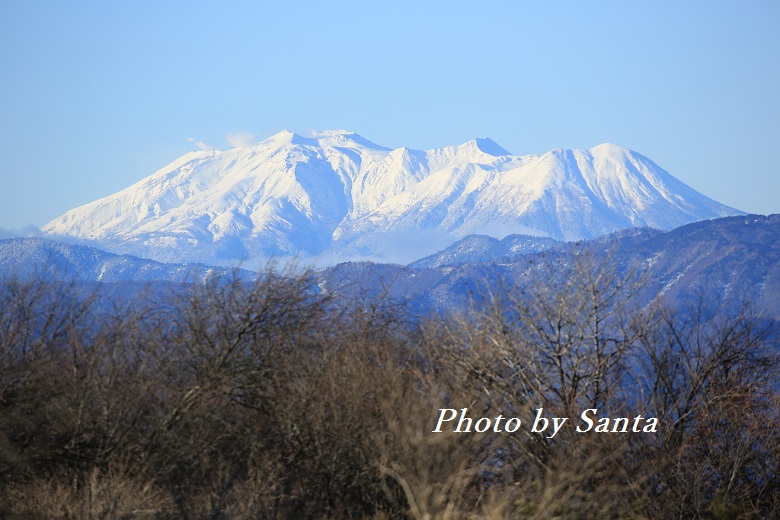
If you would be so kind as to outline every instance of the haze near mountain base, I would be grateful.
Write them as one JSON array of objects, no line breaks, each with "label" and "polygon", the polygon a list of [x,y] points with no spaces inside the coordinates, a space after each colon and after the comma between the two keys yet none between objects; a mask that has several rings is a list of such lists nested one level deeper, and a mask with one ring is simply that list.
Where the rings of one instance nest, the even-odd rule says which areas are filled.
[{"label": "haze near mountain base", "polygon": [[384,148],[352,132],[338,130],[321,132],[305,137],[285,130],[255,145],[223,151],[213,150],[188,153],[150,176],[117,193],[69,211],[44,226],[44,233],[92,241],[106,250],[169,262],[200,262],[233,266],[271,257],[294,257],[323,264],[359,259],[406,263],[438,251],[470,233],[500,237],[515,233],[565,240],[588,239],[631,226],[671,229],[690,222],[742,213],[695,191],[640,154],[608,143],[585,150],[555,149],[543,155],[515,156],[490,139],[475,139],[461,145],[425,151]]}]

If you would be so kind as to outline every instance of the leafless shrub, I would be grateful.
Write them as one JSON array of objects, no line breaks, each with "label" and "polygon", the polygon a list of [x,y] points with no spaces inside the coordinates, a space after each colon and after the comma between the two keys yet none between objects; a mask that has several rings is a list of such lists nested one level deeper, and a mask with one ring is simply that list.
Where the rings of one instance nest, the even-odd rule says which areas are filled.
[{"label": "leafless shrub", "polygon": [[128,478],[121,469],[103,473],[93,468],[79,484],[52,480],[48,481],[38,480],[20,488],[11,489],[6,497],[11,505],[10,514],[20,518],[77,519],[103,519],[108,520],[131,519],[154,519],[167,518],[173,511],[171,497],[149,482],[144,483]]},{"label": "leafless shrub", "polygon": [[[772,517],[780,514],[780,461],[777,335],[746,307],[738,316],[707,312],[705,304],[691,310],[635,306],[642,277],[621,271],[602,257],[584,253],[529,265],[519,284],[493,288],[485,302],[466,315],[432,319],[417,328],[394,303],[382,299],[353,301],[322,291],[307,272],[265,274],[252,283],[235,278],[207,279],[186,287],[168,285],[150,289],[134,299],[119,300],[71,283],[5,281],[0,293],[0,517],[245,519],[256,518],[681,518]],[[514,433],[432,433],[439,408],[467,409],[475,416],[521,417],[524,426]],[[582,410],[593,408],[601,414],[657,416],[658,433],[577,433],[573,426]],[[553,438],[529,431],[537,407],[548,416],[569,417],[571,422]]]}]

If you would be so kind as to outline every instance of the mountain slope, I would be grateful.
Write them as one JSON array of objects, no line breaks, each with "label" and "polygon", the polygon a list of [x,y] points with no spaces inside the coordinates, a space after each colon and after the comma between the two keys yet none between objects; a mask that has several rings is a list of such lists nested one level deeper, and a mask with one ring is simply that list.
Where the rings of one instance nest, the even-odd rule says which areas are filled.
[{"label": "mountain slope", "polygon": [[501,237],[514,232],[563,240],[591,238],[623,228],[647,226],[668,229],[694,221],[741,213],[695,192],[640,154],[607,143],[587,150],[555,150],[539,156],[514,156],[489,139],[475,139],[461,145],[426,151],[384,148],[348,131],[326,131],[306,138],[285,130],[256,145],[224,151],[191,152],[139,182],[115,194],[67,212],[42,228],[46,233],[96,241],[110,251],[133,254],[162,261],[196,261],[234,265],[251,259],[272,256],[296,256],[328,262],[355,258],[407,262],[437,251],[468,234],[484,234]]}]

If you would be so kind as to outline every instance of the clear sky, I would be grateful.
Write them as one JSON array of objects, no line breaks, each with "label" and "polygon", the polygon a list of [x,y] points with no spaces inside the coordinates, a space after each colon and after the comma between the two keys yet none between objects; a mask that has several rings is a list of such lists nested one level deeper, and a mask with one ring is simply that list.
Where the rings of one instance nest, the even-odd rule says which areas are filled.
[{"label": "clear sky", "polygon": [[748,212],[780,213],[780,1],[487,1],[298,2],[222,1],[56,1],[0,0],[0,229],[40,226],[65,211],[125,188],[197,146],[189,138],[223,149],[247,133],[261,139],[281,130],[348,129],[387,147],[435,148],[487,136],[515,154],[543,153],[553,148],[587,148],[607,141],[638,151],[705,195]]}]

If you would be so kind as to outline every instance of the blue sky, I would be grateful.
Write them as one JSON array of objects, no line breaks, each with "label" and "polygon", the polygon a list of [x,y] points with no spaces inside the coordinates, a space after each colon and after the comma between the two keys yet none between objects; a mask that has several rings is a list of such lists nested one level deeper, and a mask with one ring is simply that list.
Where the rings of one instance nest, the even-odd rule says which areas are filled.
[{"label": "blue sky", "polygon": [[425,149],[461,143],[478,136],[488,136],[515,154],[542,153],[553,148],[586,148],[607,141],[638,151],[705,195],[742,210],[764,214],[780,212],[780,2],[659,1],[323,2],[146,2],[115,2],[2,0],[0,12],[0,229],[40,226],[69,209],[126,188],[196,146],[188,138],[226,149],[232,136],[249,133],[261,139],[281,130],[348,129],[385,146]]}]

